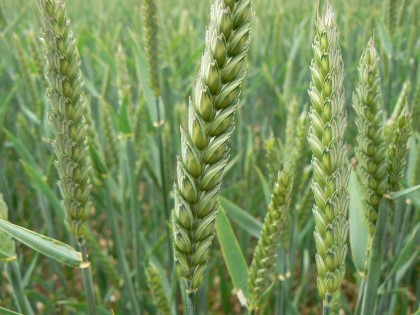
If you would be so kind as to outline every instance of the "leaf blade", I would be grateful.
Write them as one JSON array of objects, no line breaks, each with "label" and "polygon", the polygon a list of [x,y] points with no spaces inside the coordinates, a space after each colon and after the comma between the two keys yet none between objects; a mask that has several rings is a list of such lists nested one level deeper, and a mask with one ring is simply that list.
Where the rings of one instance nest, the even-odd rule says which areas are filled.
[{"label": "leaf blade", "polygon": [[0,219],[0,228],[14,238],[35,250],[57,261],[76,268],[80,267],[82,263],[81,253],[75,250],[75,249],[68,245],[53,239],[19,226],[4,220]]},{"label": "leaf blade", "polygon": [[216,221],[216,231],[219,242],[226,265],[241,304],[245,304],[246,303],[241,296],[241,293],[246,300],[249,296],[248,287],[248,268],[243,254],[233,230],[225,211],[221,206]]}]

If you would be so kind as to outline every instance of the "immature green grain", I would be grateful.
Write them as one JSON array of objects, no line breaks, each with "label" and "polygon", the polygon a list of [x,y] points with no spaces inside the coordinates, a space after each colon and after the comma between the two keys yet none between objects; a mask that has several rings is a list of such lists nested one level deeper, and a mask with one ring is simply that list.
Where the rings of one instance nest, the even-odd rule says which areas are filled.
[{"label": "immature green grain", "polygon": [[158,16],[158,5],[157,0],[144,0],[143,9],[144,42],[145,47],[145,51],[148,62],[149,68],[149,79],[151,87],[156,97],[161,96],[161,76],[160,71],[161,67],[160,60],[160,47],[159,25]]},{"label": "immature green grain", "polygon": [[[169,157],[172,156],[171,147],[171,133],[170,126],[167,122],[162,128],[163,128],[162,137],[162,143],[164,155],[165,157]],[[172,159],[166,158],[164,160],[164,170],[165,176],[167,176],[171,182],[174,178],[173,175],[173,167],[172,163],[174,162]]]},{"label": "immature green grain", "polygon": [[291,205],[294,207],[300,192],[300,188],[303,180],[303,175],[305,167],[309,163],[309,159],[308,155],[309,151],[307,147],[307,137],[309,126],[309,122],[307,112],[307,108],[305,107],[299,116],[295,128],[296,130],[292,148],[291,151],[286,151],[286,154],[291,154],[288,156],[290,171],[294,179],[293,182],[293,191]]},{"label": "immature green grain", "polygon": [[284,150],[286,156],[291,152],[292,152],[295,144],[294,142],[296,134],[296,124],[298,119],[299,113],[297,101],[295,97],[293,97],[291,102],[288,104],[287,109],[287,118],[286,122],[285,139],[285,146]]},{"label": "immature green grain", "polygon": [[135,113],[134,122],[134,139],[135,149],[138,157],[140,157],[143,159],[147,159],[148,154],[148,150],[146,148],[147,136],[147,119],[144,104],[140,104],[136,109]]},{"label": "immature green grain", "polygon": [[73,33],[70,29],[70,23],[66,16],[64,2],[57,0],[38,0],[43,17],[45,57],[46,64],[45,75],[49,86],[47,95],[52,107],[49,115],[49,119],[55,138],[52,143],[57,159],[56,165],[60,179],[59,184],[62,194],[66,211],[66,224],[70,232],[78,238],[84,235],[87,220],[91,212],[91,205],[89,199],[91,189],[90,178],[90,164],[88,152],[85,112],[85,100],[82,92],[83,86],[82,75],[80,69],[80,58],[76,47]]},{"label": "immature green grain", "polygon": [[147,282],[150,289],[153,303],[157,310],[157,315],[170,315],[171,311],[167,297],[164,290],[161,277],[156,267],[153,263],[149,263],[149,265],[146,270]]},{"label": "immature green grain", "polygon": [[[417,84],[413,99],[412,114],[412,120],[416,122],[419,121],[420,121],[420,79]],[[413,130],[418,132],[419,134],[420,132],[420,124],[416,123],[412,125],[413,129]]]},{"label": "immature green grain", "polygon": [[119,110],[125,106],[129,114],[133,114],[134,112],[131,89],[130,78],[127,66],[127,59],[126,54],[121,43],[119,43],[116,54],[117,80],[118,98]]},{"label": "immature green grain", "polygon": [[40,79],[44,84],[44,79],[43,75],[44,71],[44,65],[41,52],[39,51],[39,47],[37,41],[38,40],[36,37],[35,33],[31,30],[29,31],[28,32],[28,36],[29,46],[30,48],[33,61],[36,68],[37,74]]},{"label": "immature green grain", "polygon": [[51,104],[51,110],[49,114],[49,122],[56,138],[51,142],[57,158],[56,165],[59,177],[59,185],[62,194],[64,207],[66,211],[65,223],[69,231],[76,237],[82,256],[84,268],[82,268],[83,282],[86,293],[88,310],[91,315],[96,314],[95,300],[92,276],[84,238],[87,227],[87,221],[91,213],[90,193],[91,189],[90,177],[91,173],[91,167],[88,152],[88,134],[85,116],[86,112],[84,96],[82,91],[83,87],[82,74],[80,68],[80,59],[73,34],[70,28],[70,23],[67,18],[64,3],[59,0],[37,0],[43,19],[43,29],[44,55],[46,63],[45,72],[45,77],[48,83],[47,97]]},{"label": "immature green grain", "polygon": [[188,131],[181,130],[182,155],[178,157],[177,172],[177,181],[174,186],[175,196],[175,208],[173,212],[173,231],[175,254],[175,264],[179,274],[186,280],[187,296],[192,297],[203,280],[215,231],[215,221],[219,207],[218,196],[224,170],[229,158],[229,150],[228,143],[234,128],[234,116],[238,106],[242,82],[245,75],[246,58],[250,41],[250,29],[253,13],[250,0],[215,0],[211,8],[211,19],[206,36],[206,45],[194,91],[189,108]]},{"label": "immature green grain", "polygon": [[388,26],[390,34],[392,37],[394,35],[397,21],[398,17],[397,13],[398,11],[398,4],[397,0],[388,0]]},{"label": "immature green grain", "polygon": [[312,46],[313,52],[313,59],[310,67],[312,75],[312,80],[309,93],[312,105],[309,116],[311,123],[308,139],[313,154],[312,161],[314,175],[312,186],[315,202],[313,213],[316,225],[314,234],[317,251],[316,262],[318,273],[317,283],[319,292],[324,304],[324,314],[330,314],[330,304],[334,295],[339,291],[345,272],[345,259],[347,252],[347,245],[348,221],[347,216],[349,199],[347,190],[350,174],[350,165],[347,154],[347,148],[344,142],[343,138],[346,127],[346,113],[344,105],[344,89],[343,85],[344,69],[340,48],[338,42],[338,32],[334,13],[331,4],[328,4],[325,15],[317,19],[316,26],[316,35]]},{"label": "immature green grain", "polygon": [[392,135],[396,127],[395,126],[399,117],[401,114],[403,110],[406,103],[406,100],[410,92],[411,88],[411,84],[410,80],[407,80],[403,85],[397,101],[395,105],[394,109],[391,115],[386,122],[384,132],[386,141],[389,143],[391,141]]},{"label": "immature green grain", "polygon": [[269,183],[272,184],[274,183],[276,179],[276,175],[281,166],[280,156],[279,151],[278,139],[276,138],[272,132],[271,132],[269,137],[265,140],[264,144],[265,154],[265,159],[269,176]]},{"label": "immature green grain", "polygon": [[387,169],[389,177],[388,179],[389,189],[390,192],[394,192],[399,191],[402,187],[402,180],[404,176],[404,172],[406,163],[406,158],[408,150],[408,141],[411,134],[411,117],[408,108],[407,103],[397,121],[395,127],[392,137],[391,142],[388,147],[387,154],[388,162]]},{"label": "immature green grain", "polygon": [[249,271],[249,276],[248,285],[250,296],[248,303],[248,308],[250,311],[257,310],[262,296],[272,283],[279,247],[283,242],[285,236],[283,232],[287,230],[286,223],[288,213],[293,182],[292,177],[287,170],[282,170],[278,175],[271,198],[270,204],[268,208],[260,238],[254,252],[253,259]]},{"label": "immature green grain", "polygon": [[102,106],[102,126],[104,131],[105,145],[105,162],[110,171],[114,171],[118,168],[119,164],[119,155],[117,135],[116,136],[114,125],[112,120],[111,105],[104,100]]},{"label": "immature green grain", "polygon": [[356,155],[358,162],[358,176],[363,192],[366,222],[368,223],[369,231],[371,238],[373,236],[378,215],[379,204],[387,188],[387,177],[386,144],[383,132],[383,114],[381,100],[380,80],[378,62],[379,58],[375,48],[373,38],[371,38],[366,49],[363,53],[360,60],[358,69],[359,75],[359,82],[353,97],[353,106],[356,112],[356,124],[358,128]]},{"label": "immature green grain", "polygon": [[[0,0],[0,29],[3,30],[7,25],[6,14],[3,2],[4,1]],[[0,33],[2,32],[1,30]]]}]

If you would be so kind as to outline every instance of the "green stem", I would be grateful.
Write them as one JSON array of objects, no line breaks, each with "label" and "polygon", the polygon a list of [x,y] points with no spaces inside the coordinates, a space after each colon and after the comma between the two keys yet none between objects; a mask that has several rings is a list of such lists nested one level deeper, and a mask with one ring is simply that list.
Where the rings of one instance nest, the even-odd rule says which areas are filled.
[{"label": "green stem", "polygon": [[331,302],[333,298],[333,295],[328,293],[327,293],[325,297],[325,299],[323,303],[323,315],[330,315],[331,313]]},{"label": "green stem", "polygon": [[132,310],[134,314],[141,314],[140,309],[133,286],[130,273],[125,255],[125,248],[123,245],[121,238],[120,233],[114,212],[115,210],[113,206],[112,201],[108,192],[112,191],[110,184],[106,180],[106,191],[104,191],[104,199],[106,202],[107,207],[109,211],[107,217],[115,243],[115,247],[117,252],[118,260],[121,270],[122,268],[124,279],[124,284],[126,288],[129,297]]},{"label": "green stem", "polygon": [[135,163],[135,155],[134,144],[132,139],[128,139],[126,143],[127,155],[127,172],[129,180],[130,192],[131,225],[132,232],[133,250],[133,258],[137,276],[136,280],[138,289],[140,289],[141,285],[141,273],[139,272],[141,268],[141,263],[140,259],[141,255],[141,250],[139,236],[140,234],[138,230],[141,225],[140,216],[139,214],[140,210],[139,199],[138,201],[137,182],[135,176],[135,174],[130,170],[134,170],[136,166]]},{"label": "green stem", "polygon": [[[160,125],[162,119],[160,111],[160,104],[159,97],[156,97],[155,99],[157,111],[158,136],[159,156],[161,180],[161,189],[163,200],[165,221],[170,219],[170,212],[168,198],[167,184],[166,180],[168,175],[165,171],[165,153],[163,148],[162,131],[164,124]],[[172,241],[171,232],[168,227],[168,232],[167,239],[170,257],[169,262],[170,269],[172,269],[173,246]]]},{"label": "green stem", "polygon": [[370,315],[374,314],[378,290],[380,279],[382,259],[384,254],[385,248],[386,227],[387,223],[389,200],[383,199],[380,204],[378,218],[372,244],[369,261],[366,286],[364,294],[362,309],[362,315]]},{"label": "green stem", "polygon": [[32,307],[29,302],[24,291],[19,265],[16,259],[5,265],[7,273],[8,279],[13,289],[13,295],[19,312],[29,315],[33,315],[34,313]]},{"label": "green stem", "polygon": [[195,303],[194,299],[195,295],[194,293],[187,293],[186,297],[187,299],[187,314],[190,315],[194,315],[195,313]]},{"label": "green stem", "polygon": [[364,295],[364,291],[366,286],[366,278],[362,278],[360,286],[359,291],[357,302],[355,310],[354,315],[359,315],[361,312],[362,304]]},{"label": "green stem", "polygon": [[81,251],[83,264],[81,269],[82,269],[83,284],[85,289],[88,307],[89,315],[96,315],[96,305],[94,293],[93,280],[90,264],[87,253],[86,248],[86,243],[84,237],[77,238],[78,245]]}]

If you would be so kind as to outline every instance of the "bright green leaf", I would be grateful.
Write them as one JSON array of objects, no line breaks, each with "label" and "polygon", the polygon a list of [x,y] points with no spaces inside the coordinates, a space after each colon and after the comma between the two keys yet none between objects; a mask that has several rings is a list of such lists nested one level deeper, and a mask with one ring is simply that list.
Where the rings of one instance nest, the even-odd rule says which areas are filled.
[{"label": "bright green leaf", "polygon": [[221,206],[216,222],[216,229],[217,235],[226,265],[241,304],[245,304],[244,299],[248,299],[249,295],[248,290],[248,268],[243,254],[233,230],[227,217],[225,211]]},{"label": "bright green leaf", "polygon": [[227,215],[246,231],[256,238],[259,238],[262,228],[263,224],[243,209],[231,201],[221,195],[219,198],[222,206],[226,211]]},{"label": "bright green leaf", "polygon": [[7,221],[0,219],[0,228],[14,238],[35,250],[47,256],[65,264],[71,267],[80,267],[82,262],[81,253],[76,251],[70,246],[53,239],[13,224]]},{"label": "bright green leaf", "polygon": [[354,171],[350,176],[349,191],[350,198],[349,215],[350,227],[349,231],[350,237],[350,243],[351,251],[355,265],[358,271],[363,274],[365,269],[366,253],[368,237],[368,229],[364,217],[364,211],[362,201],[363,198],[361,188],[356,175]]},{"label": "bright green leaf", "polygon": [[0,314],[5,315],[21,315],[23,314],[19,313],[6,309],[2,307],[0,307]]}]

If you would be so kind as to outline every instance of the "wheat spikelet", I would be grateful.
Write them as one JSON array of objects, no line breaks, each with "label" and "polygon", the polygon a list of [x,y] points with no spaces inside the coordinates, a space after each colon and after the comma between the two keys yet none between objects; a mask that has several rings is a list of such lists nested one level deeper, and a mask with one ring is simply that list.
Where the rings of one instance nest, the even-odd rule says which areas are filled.
[{"label": "wheat spikelet", "polygon": [[80,69],[80,58],[75,43],[75,39],[70,27],[70,23],[66,16],[64,2],[57,0],[38,0],[39,6],[42,13],[44,30],[43,35],[46,65],[45,70],[45,76],[49,86],[47,95],[52,107],[49,115],[49,119],[55,138],[52,143],[57,159],[56,164],[60,179],[59,184],[62,194],[66,211],[66,224],[70,232],[78,238],[83,237],[86,226],[86,222],[91,212],[91,205],[89,199],[91,189],[90,178],[90,172],[91,168],[88,153],[87,134],[85,116],[85,100],[82,92],[83,86],[82,75]]},{"label": "wheat spikelet", "polygon": [[31,52],[35,67],[36,67],[37,73],[42,82],[45,83],[43,75],[44,71],[44,65],[41,54],[38,47],[37,40],[35,34],[31,29],[28,33],[29,46],[31,51]]},{"label": "wheat spikelet", "polygon": [[390,34],[392,37],[394,35],[398,17],[397,12],[398,14],[398,4],[396,0],[389,0],[388,3],[388,26]]},{"label": "wheat spikelet", "polygon": [[377,220],[380,201],[387,188],[386,153],[386,149],[382,123],[383,119],[383,115],[381,102],[380,81],[378,62],[378,55],[374,46],[373,38],[371,38],[366,49],[362,55],[359,64],[359,82],[356,90],[353,96],[353,106],[356,112],[356,124],[358,128],[356,155],[358,162],[358,178],[363,188],[365,212],[366,220],[368,224],[370,236],[373,237]]},{"label": "wheat spikelet", "polygon": [[411,89],[411,83],[408,79],[403,85],[397,101],[395,105],[394,109],[391,115],[386,122],[384,131],[385,137],[388,143],[391,141],[392,135],[396,127],[395,128],[396,123],[404,108],[406,101]]},{"label": "wheat spikelet", "polygon": [[287,108],[286,133],[285,131],[285,153],[286,155],[293,151],[294,146],[295,144],[294,142],[296,134],[296,125],[298,118],[299,114],[297,101],[295,97],[293,97]]},{"label": "wheat spikelet", "polygon": [[253,259],[249,271],[249,277],[248,284],[250,295],[248,303],[248,310],[257,310],[261,298],[263,294],[271,285],[273,278],[273,274],[275,267],[278,250],[280,245],[284,239],[284,232],[286,230],[286,217],[288,213],[293,182],[292,177],[287,170],[283,170],[278,175],[271,198],[270,204],[268,208],[260,238],[254,252]]},{"label": "wheat spikelet", "polygon": [[309,123],[307,112],[307,108],[305,107],[299,116],[297,120],[296,129],[296,133],[294,138],[292,150],[290,151],[286,151],[286,153],[290,152],[289,163],[290,171],[294,179],[293,182],[293,193],[291,199],[291,204],[293,208],[296,204],[296,202],[299,195],[300,189],[302,183],[304,168],[309,162],[307,144],[307,138]]},{"label": "wheat spikelet", "polygon": [[106,164],[110,171],[114,171],[118,168],[119,164],[119,157],[118,142],[114,126],[112,119],[111,112],[112,109],[110,104],[103,100],[102,109],[102,125],[104,130],[105,146],[105,160]]},{"label": "wheat spikelet", "polygon": [[129,72],[127,66],[127,59],[122,45],[119,42],[116,54],[117,81],[119,110],[120,109],[125,106],[126,106],[127,111],[130,115],[134,114],[134,110],[133,106],[131,88]]},{"label": "wheat spikelet", "polygon": [[161,277],[156,267],[153,263],[149,263],[149,265],[146,270],[147,282],[151,292],[153,303],[157,310],[157,314],[162,315],[170,315],[171,311],[162,283]]},{"label": "wheat spikelet", "polygon": [[275,182],[276,178],[276,174],[277,174],[281,164],[280,159],[278,144],[278,140],[271,131],[270,136],[270,137],[269,137],[265,140],[264,145],[265,152],[265,157],[267,168],[269,175],[269,183],[272,184]]},{"label": "wheat spikelet", "polygon": [[[412,120],[415,121],[420,121],[420,79],[417,84],[413,99],[412,114]],[[413,130],[418,132],[419,134],[420,132],[420,124],[416,123],[417,124],[413,124]]]},{"label": "wheat spikelet", "polygon": [[313,154],[312,161],[314,175],[312,186],[315,202],[313,213],[316,225],[314,234],[317,251],[316,262],[318,272],[317,287],[324,304],[324,312],[328,312],[333,297],[340,288],[345,271],[345,259],[347,252],[347,246],[346,242],[348,230],[348,198],[347,189],[350,173],[350,165],[347,154],[347,149],[343,139],[346,126],[346,114],[344,106],[344,89],[343,85],[344,69],[338,38],[337,26],[331,4],[329,4],[323,17],[317,19],[316,26],[316,35],[312,46],[313,52],[313,59],[311,65],[312,80],[309,92],[312,105],[309,116],[311,123],[308,139]]},{"label": "wheat spikelet", "polygon": [[251,0],[216,0],[211,7],[211,21],[206,34],[206,47],[201,61],[201,65],[193,96],[190,102],[188,131],[181,130],[182,153],[177,162],[177,181],[174,186],[175,196],[175,208],[173,212],[173,228],[175,263],[178,272],[186,281],[187,292],[189,296],[194,294],[202,282],[209,257],[215,229],[214,225],[219,205],[218,196],[224,170],[229,157],[228,143],[234,128],[234,115],[238,105],[241,86],[245,73],[245,62],[250,40],[250,28],[252,16]]},{"label": "wheat spikelet", "polygon": [[145,51],[148,62],[149,68],[149,79],[151,87],[156,97],[161,96],[161,85],[160,62],[160,57],[159,45],[160,41],[159,32],[158,9],[157,0],[145,0],[143,6],[143,17],[144,35]]}]

